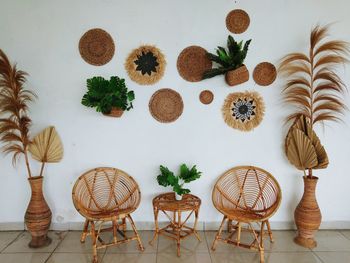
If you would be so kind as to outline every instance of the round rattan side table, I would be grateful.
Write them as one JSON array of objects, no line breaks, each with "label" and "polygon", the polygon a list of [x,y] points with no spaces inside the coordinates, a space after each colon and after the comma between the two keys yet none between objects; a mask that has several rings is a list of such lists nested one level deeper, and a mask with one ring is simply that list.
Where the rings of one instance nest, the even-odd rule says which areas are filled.
[{"label": "round rattan side table", "polygon": [[[158,236],[158,235],[162,235],[166,237],[177,241],[177,255],[180,256],[180,241],[190,235],[194,234],[199,241],[201,241],[198,233],[196,229],[201,201],[199,198],[191,194],[184,194],[182,200],[175,200],[175,192],[171,192],[158,195],[153,200],[153,204],[155,224],[155,230],[153,238],[150,242],[151,246]],[[162,211],[170,221],[168,225],[162,228],[159,228],[158,219],[159,211]],[[193,214],[195,220],[193,226],[188,226],[187,223]],[[187,213],[186,219],[182,220],[182,214]]]}]

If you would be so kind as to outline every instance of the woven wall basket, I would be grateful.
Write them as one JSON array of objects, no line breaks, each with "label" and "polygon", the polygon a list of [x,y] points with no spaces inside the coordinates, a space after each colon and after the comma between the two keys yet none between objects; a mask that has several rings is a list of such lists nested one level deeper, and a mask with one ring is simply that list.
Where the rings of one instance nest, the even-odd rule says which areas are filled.
[{"label": "woven wall basket", "polygon": [[199,96],[200,101],[204,104],[209,104],[213,101],[214,97],[214,94],[209,90],[205,90],[201,92]]},{"label": "woven wall basket", "polygon": [[179,55],[177,61],[177,68],[179,73],[181,77],[188,81],[193,82],[197,82],[202,80],[204,72],[212,68],[212,62],[207,56],[207,51],[203,48],[199,46],[189,46],[183,50]]},{"label": "woven wall basket", "polygon": [[226,26],[229,31],[233,33],[238,34],[245,32],[249,26],[250,22],[250,19],[248,14],[243,10],[239,9],[235,9],[230,12],[229,13],[226,18]]},{"label": "woven wall basket", "polygon": [[149,105],[149,109],[152,116],[158,121],[163,123],[167,123],[172,122],[178,119],[181,115],[183,111],[184,106],[183,101],[179,93],[171,89],[160,89],[153,94],[150,100]]},{"label": "woven wall basket", "polygon": [[255,68],[253,72],[253,78],[255,82],[259,85],[263,86],[267,86],[271,84],[275,81],[277,75],[277,71],[275,66],[272,64],[268,62],[261,62],[263,63],[259,63]]},{"label": "woven wall basket", "polygon": [[79,50],[82,58],[88,63],[92,65],[99,66],[103,65],[109,62],[113,57],[115,51],[115,47],[114,42],[111,36],[105,31],[99,28],[95,28],[88,31],[82,36],[79,42]]},{"label": "woven wall basket", "polygon": [[224,121],[231,127],[243,131],[249,131],[258,126],[261,122],[263,118],[265,109],[263,98],[256,92],[252,92],[247,91],[243,92],[232,93],[227,96],[223,105],[222,110]]},{"label": "woven wall basket", "polygon": [[143,45],[138,48],[133,50],[129,55],[125,63],[125,68],[130,78],[134,81],[141,85],[151,85],[159,81],[163,77],[166,65],[166,62],[164,56],[160,50],[154,46],[147,45]]}]

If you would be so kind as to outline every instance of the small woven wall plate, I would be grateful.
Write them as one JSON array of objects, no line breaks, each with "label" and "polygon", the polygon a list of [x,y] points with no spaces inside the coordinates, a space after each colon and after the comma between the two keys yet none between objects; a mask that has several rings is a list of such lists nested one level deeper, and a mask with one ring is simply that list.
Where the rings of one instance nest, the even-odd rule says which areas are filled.
[{"label": "small woven wall plate", "polygon": [[109,62],[113,57],[115,50],[115,45],[113,40],[111,36],[107,32],[102,29],[98,28],[93,29],[89,30],[80,38],[79,45],[79,50],[82,58],[88,63],[92,65],[99,66],[103,65]]},{"label": "small woven wall plate", "polygon": [[277,71],[275,66],[272,64],[268,62],[261,62],[263,63],[259,63],[255,68],[253,72],[253,78],[255,82],[259,85],[263,86],[267,86],[271,84],[275,81],[277,75]]},{"label": "small woven wall plate", "polygon": [[157,47],[148,45],[143,45],[138,48],[133,50],[129,55],[126,60],[125,64],[125,68],[130,78],[137,83],[141,85],[151,85],[157,82],[163,77],[166,65],[166,62],[163,54]]},{"label": "small woven wall plate", "polygon": [[235,10],[230,11],[227,16],[226,19],[226,26],[229,31],[236,34],[240,34],[246,31],[249,26],[250,22],[250,20],[249,16],[244,10],[238,9],[233,9]]},{"label": "small woven wall plate", "polygon": [[243,131],[249,131],[258,126],[261,122],[263,118],[265,110],[264,102],[262,97],[256,92],[252,92],[247,91],[243,92],[238,92],[229,94],[226,98],[222,108],[223,117],[226,124],[233,128]]},{"label": "small woven wall plate", "polygon": [[213,100],[214,98],[214,94],[209,90],[204,90],[200,93],[199,97],[200,101],[204,104],[210,104]]},{"label": "small woven wall plate", "polygon": [[182,50],[178,57],[177,62],[177,68],[179,73],[182,78],[188,81],[193,82],[197,82],[202,80],[204,72],[212,68],[212,62],[207,56],[207,51],[203,48],[199,46],[190,46]]},{"label": "small woven wall plate", "polygon": [[181,115],[183,111],[184,106],[183,101],[181,95],[177,92],[171,89],[160,89],[153,94],[150,100],[149,105],[149,109],[152,116],[158,121],[164,123],[168,123],[173,122],[178,119]]}]

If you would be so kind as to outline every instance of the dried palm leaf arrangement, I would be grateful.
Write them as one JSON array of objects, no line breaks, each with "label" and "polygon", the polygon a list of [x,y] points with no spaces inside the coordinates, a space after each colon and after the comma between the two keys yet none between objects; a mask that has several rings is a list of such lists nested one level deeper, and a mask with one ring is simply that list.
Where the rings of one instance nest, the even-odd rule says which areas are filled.
[{"label": "dried palm leaf arrangement", "polygon": [[252,92],[247,91],[234,93],[229,94],[225,100],[222,110],[224,121],[231,127],[243,131],[249,131],[258,126],[261,122],[263,118],[265,109],[264,103],[262,97],[256,92]]},{"label": "dried palm leaf arrangement", "polygon": [[286,137],[285,146],[285,150],[288,160],[298,169],[303,171],[305,188],[303,196],[295,211],[295,220],[298,230],[298,236],[294,239],[296,243],[302,246],[310,248],[317,246],[317,242],[313,238],[321,223],[322,216],[316,200],[315,191],[316,185],[318,178],[312,175],[313,169],[319,169],[328,167],[328,156],[313,128],[316,123],[323,123],[327,121],[339,121],[341,116],[346,108],[343,98],[342,99],[345,86],[343,82],[335,71],[338,66],[348,62],[349,52],[349,43],[342,41],[328,39],[329,31],[329,26],[316,26],[312,31],[310,37],[310,46],[308,54],[298,53],[292,53],[284,57],[281,62],[279,68],[281,75],[286,77],[287,81],[283,90],[284,100],[295,107],[295,112],[289,115],[285,121],[294,121]]},{"label": "dried palm leaf arrangement", "polygon": [[129,55],[125,63],[125,67],[127,71],[130,78],[134,81],[141,85],[151,85],[157,82],[163,77],[166,65],[166,62],[164,56],[160,50],[154,46],[144,45],[132,51]]}]

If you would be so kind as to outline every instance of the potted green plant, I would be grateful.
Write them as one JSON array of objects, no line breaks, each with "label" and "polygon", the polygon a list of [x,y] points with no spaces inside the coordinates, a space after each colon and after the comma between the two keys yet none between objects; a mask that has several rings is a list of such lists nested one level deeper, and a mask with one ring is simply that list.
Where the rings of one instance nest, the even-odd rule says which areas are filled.
[{"label": "potted green plant", "polygon": [[190,193],[190,189],[186,188],[184,188],[184,183],[189,183],[200,178],[202,173],[201,172],[197,170],[196,165],[194,165],[190,170],[189,168],[186,164],[182,164],[180,167],[179,175],[176,175],[166,167],[165,167],[161,165],[160,168],[160,173],[157,177],[158,184],[165,187],[171,186],[173,191],[175,192],[176,201],[177,200],[181,200],[183,195],[186,194]]},{"label": "potted green plant", "polygon": [[134,91],[128,91],[128,88],[126,87],[125,80],[115,76],[110,77],[110,80],[107,80],[100,76],[98,76],[88,79],[87,80],[87,87],[88,91],[86,93],[83,97],[81,102],[84,106],[97,108],[96,109],[97,112],[101,112],[105,115],[113,117],[121,117],[124,111],[129,111],[133,106],[132,102],[135,98]]},{"label": "potted green plant", "polygon": [[225,79],[228,85],[232,86],[240,84],[245,82],[249,80],[249,74],[248,70],[244,64],[244,61],[246,57],[251,40],[246,41],[243,46],[243,41],[236,42],[233,37],[229,35],[227,41],[227,50],[223,47],[218,46],[216,51],[217,55],[208,52],[207,54],[208,58],[219,65],[218,67],[209,70],[204,73],[203,79],[211,78],[218,75],[225,74]]},{"label": "potted green plant", "polygon": [[[46,163],[53,163],[61,161],[63,157],[63,147],[60,139],[54,127],[47,127],[31,140],[29,134],[31,124],[31,120],[28,114],[29,103],[37,96],[31,91],[24,88],[26,73],[18,69],[12,65],[4,52],[0,49],[0,140],[3,144],[2,151],[6,154],[13,154],[12,163],[16,164],[20,156],[24,156],[29,181],[31,188],[31,198],[25,214],[25,223],[32,237],[29,246],[34,248],[46,246],[51,243],[51,239],[47,235],[50,226],[52,214],[50,209],[45,200],[42,189],[44,167]],[[38,176],[33,176],[32,166],[30,166],[29,151],[34,159],[42,163],[40,171]]]},{"label": "potted green plant", "polygon": [[317,245],[314,236],[321,223],[322,216],[316,198],[315,190],[318,178],[312,174],[314,169],[322,169],[328,167],[328,156],[314,130],[315,125],[329,121],[338,121],[346,108],[343,98],[343,92],[345,89],[343,82],[335,72],[336,66],[343,64],[348,62],[349,52],[349,45],[347,42],[335,40],[325,40],[329,34],[327,26],[323,27],[317,26],[311,31],[309,52],[307,54],[299,53],[292,53],[287,55],[283,58],[279,67],[279,72],[288,79],[283,92],[285,102],[295,106],[296,111],[287,117],[287,121],[294,121],[287,134],[285,142],[285,150],[288,160],[298,169],[304,172],[304,194],[295,211],[294,216],[298,231],[297,237],[293,240],[298,244],[305,247],[312,248]]}]

